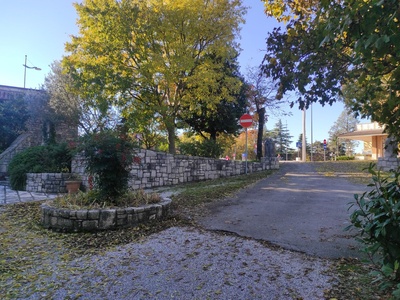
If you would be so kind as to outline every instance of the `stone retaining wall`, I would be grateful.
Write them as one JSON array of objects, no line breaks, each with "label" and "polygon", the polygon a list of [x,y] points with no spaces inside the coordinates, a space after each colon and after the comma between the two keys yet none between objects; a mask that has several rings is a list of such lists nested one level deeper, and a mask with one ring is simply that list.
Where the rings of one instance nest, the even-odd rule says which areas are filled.
[{"label": "stone retaining wall", "polygon": [[[133,189],[145,189],[179,184],[188,182],[210,180],[225,177],[236,176],[246,173],[246,162],[242,161],[237,161],[178,155],[173,155],[162,152],[156,152],[142,149],[137,152],[137,162],[132,167],[130,174],[129,186]],[[26,190],[30,192],[55,193],[66,193],[65,181],[69,175],[68,173],[27,173],[27,181]],[[263,158],[261,162],[247,162],[247,173],[259,172],[265,170],[279,168],[279,161],[275,158]],[[82,179],[82,184],[84,188],[89,189],[88,176],[85,172],[85,161],[81,156],[76,156],[72,163],[72,173],[79,175]]]},{"label": "stone retaining wall", "polygon": [[66,193],[67,191],[65,186],[65,182],[71,174],[65,173],[27,173],[26,191],[30,192],[51,193]]},{"label": "stone retaining wall", "polygon": [[[137,154],[137,163],[134,164],[130,173],[130,179],[129,186],[134,189],[144,189],[157,187],[174,185],[188,182],[208,180],[239,175],[246,173],[246,162],[198,157],[182,155],[174,155],[162,152],[140,149]],[[279,169],[279,161],[275,158],[263,158],[261,162],[247,162],[247,173],[259,172],[264,170],[273,169]],[[75,157],[72,163],[72,172],[80,175],[83,179],[83,185],[88,187],[87,177],[85,173],[85,160],[81,157]]]},{"label": "stone retaining wall", "polygon": [[129,208],[77,210],[60,209],[43,204],[41,208],[42,212],[42,223],[45,228],[64,232],[89,232],[106,230],[133,227],[141,223],[147,222],[151,220],[157,220],[165,218],[169,213],[171,201],[170,199],[164,199],[161,203],[138,207],[129,207]]},{"label": "stone retaining wall", "polygon": [[384,158],[378,158],[378,163],[377,165],[380,170],[387,172],[391,170],[397,170],[400,166],[400,159],[395,157],[391,157],[387,158],[386,157]]}]

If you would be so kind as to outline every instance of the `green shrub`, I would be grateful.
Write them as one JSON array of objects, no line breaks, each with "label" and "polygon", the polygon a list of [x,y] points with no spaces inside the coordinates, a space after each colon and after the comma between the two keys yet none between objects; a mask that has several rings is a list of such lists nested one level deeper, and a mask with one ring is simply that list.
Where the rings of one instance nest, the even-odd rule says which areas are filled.
[{"label": "green shrub", "polygon": [[355,160],[355,157],[353,156],[338,156],[337,155],[336,160],[340,161],[349,160]]},{"label": "green shrub", "polygon": [[29,148],[15,155],[10,164],[8,170],[10,177],[10,181],[11,187],[15,190],[24,190],[26,185],[26,173],[53,173],[60,172],[64,168],[70,168],[72,154],[65,143],[63,144],[54,144],[42,146],[37,146]]},{"label": "green shrub", "polygon": [[355,227],[359,230],[360,240],[365,246],[365,250],[374,262],[380,266],[380,272],[374,274],[382,281],[382,288],[390,287],[397,282],[398,288],[395,292],[400,297],[400,209],[400,168],[396,171],[392,171],[387,175],[383,176],[381,173],[374,170],[375,164],[370,164],[368,171],[372,175],[373,183],[368,185],[372,190],[364,193],[360,196],[355,194],[355,201],[349,207],[356,206],[356,210],[352,213],[350,217],[352,225],[347,228]]},{"label": "green shrub", "polygon": [[180,144],[180,148],[181,154],[194,156],[214,158],[218,158],[222,156],[224,150],[223,149],[218,143],[213,140],[206,139],[201,142],[197,141],[193,142],[182,143]]},{"label": "green shrub", "polygon": [[95,189],[99,189],[99,197],[98,201],[114,203],[118,197],[127,191],[130,168],[133,162],[138,159],[133,150],[133,144],[129,141],[124,133],[108,130],[100,132],[88,135],[83,138],[78,150],[83,151],[87,164],[86,171],[91,175],[94,180]]}]

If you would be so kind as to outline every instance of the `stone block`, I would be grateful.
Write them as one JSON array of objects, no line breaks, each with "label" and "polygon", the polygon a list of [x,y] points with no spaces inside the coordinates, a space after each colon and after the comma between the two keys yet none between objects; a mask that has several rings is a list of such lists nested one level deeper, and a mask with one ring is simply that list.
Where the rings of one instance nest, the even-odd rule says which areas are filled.
[{"label": "stone block", "polygon": [[96,220],[85,220],[87,221],[82,221],[81,228],[82,230],[87,231],[96,231],[98,228],[98,221]]},{"label": "stone block", "polygon": [[87,213],[87,219],[90,220],[98,220],[100,215],[100,211],[97,209],[95,210],[88,210]]},{"label": "stone block", "polygon": [[116,224],[116,211],[111,209],[109,210],[102,210],[100,211],[99,222],[99,229],[105,229],[114,228]]},{"label": "stone block", "polygon": [[69,229],[74,227],[74,221],[70,219],[58,218],[57,223],[56,229],[57,228],[58,228],[64,231],[69,231],[71,230]]}]

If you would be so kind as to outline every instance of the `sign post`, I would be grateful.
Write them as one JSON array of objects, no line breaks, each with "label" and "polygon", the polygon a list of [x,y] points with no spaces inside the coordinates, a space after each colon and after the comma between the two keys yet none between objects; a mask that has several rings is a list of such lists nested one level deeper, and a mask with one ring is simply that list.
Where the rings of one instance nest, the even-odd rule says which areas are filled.
[{"label": "sign post", "polygon": [[325,138],[323,142],[324,154],[324,161],[326,161],[326,153],[327,143]]},{"label": "sign post", "polygon": [[247,169],[248,151],[248,145],[247,147],[248,139],[248,135],[247,128],[251,126],[253,122],[251,115],[247,114],[242,115],[239,120],[239,124],[244,128],[245,128],[246,137],[245,148],[245,174],[247,174]]},{"label": "sign post", "polygon": [[296,146],[298,150],[298,157],[297,155],[296,161],[299,160],[300,160],[299,153],[301,147],[302,149],[302,142],[298,141],[297,143],[296,141]]}]

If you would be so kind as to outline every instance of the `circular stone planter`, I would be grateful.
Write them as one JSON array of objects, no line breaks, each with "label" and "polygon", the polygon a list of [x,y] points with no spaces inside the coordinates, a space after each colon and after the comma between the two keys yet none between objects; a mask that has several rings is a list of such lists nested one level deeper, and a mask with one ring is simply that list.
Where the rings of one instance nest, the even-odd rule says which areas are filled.
[{"label": "circular stone planter", "polygon": [[99,209],[92,209],[72,210],[64,208],[57,208],[44,204],[41,206],[42,216],[42,225],[46,228],[61,232],[90,232],[133,227],[139,224],[147,222],[151,220],[162,219],[168,215],[170,209],[171,199],[163,199],[160,203],[137,207],[117,208]]}]

